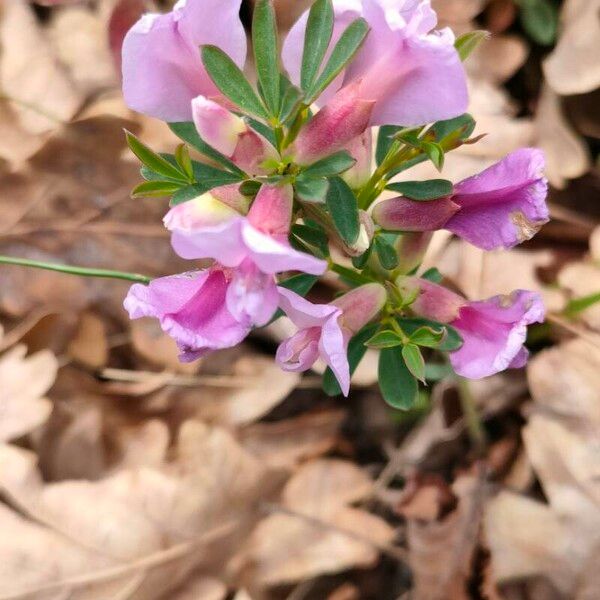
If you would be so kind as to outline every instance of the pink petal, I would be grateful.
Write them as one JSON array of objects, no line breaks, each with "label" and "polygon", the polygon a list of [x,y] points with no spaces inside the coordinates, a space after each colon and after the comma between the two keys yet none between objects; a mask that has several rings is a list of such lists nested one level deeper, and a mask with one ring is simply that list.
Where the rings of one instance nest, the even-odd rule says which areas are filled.
[{"label": "pink petal", "polygon": [[241,216],[239,212],[215,197],[214,192],[208,192],[196,198],[172,207],[163,218],[163,222],[166,228],[171,231],[183,231],[192,232],[196,229],[204,227],[212,227],[221,225],[227,223],[231,220]]},{"label": "pink petal", "polygon": [[385,288],[379,283],[372,283],[363,285],[335,299],[332,304],[344,311],[340,321],[344,328],[353,333],[357,332],[365,325],[377,316],[385,304],[387,299],[387,293]]},{"label": "pink petal", "polygon": [[249,256],[263,273],[274,274],[294,270],[315,275],[322,275],[327,270],[327,263],[306,253],[295,250],[289,244],[278,241],[272,237],[259,231],[247,222],[243,222],[241,235]]},{"label": "pink petal", "polygon": [[458,317],[460,309],[468,302],[463,297],[443,286],[417,277],[401,276],[396,280],[396,284],[402,295],[407,300],[415,297],[410,307],[416,314],[441,323],[450,323]]},{"label": "pink petal", "polygon": [[348,396],[350,384],[350,372],[347,354],[348,336],[344,334],[338,322],[339,318],[334,316],[326,320],[322,328],[319,347],[321,358],[326,362],[333,372],[339,384],[344,396]]},{"label": "pink petal", "polygon": [[274,277],[260,272],[252,262],[246,261],[234,271],[227,293],[226,300],[228,309],[234,317],[241,321],[248,321],[257,326],[263,326],[270,321],[277,309],[279,298],[276,283]]},{"label": "pink petal", "polygon": [[127,105],[134,110],[167,121],[188,121],[192,119],[191,100],[199,95],[210,97],[217,95],[218,91],[208,76],[201,62],[199,46],[203,44],[213,44],[219,46],[240,66],[244,64],[246,42],[245,33],[238,16],[240,0],[186,0],[178,3],[172,12],[163,15],[145,14],[130,30],[123,41],[122,60],[123,91]]},{"label": "pink petal", "polygon": [[549,218],[548,208],[545,201],[547,194],[547,181],[543,176],[544,160],[543,153],[538,149],[525,148],[512,153],[504,159],[477,175],[463,181],[456,185],[453,199],[462,209],[448,221],[446,228],[480,248],[489,250],[501,247],[508,248],[531,238]]},{"label": "pink petal", "polygon": [[171,239],[171,244],[176,253],[183,258],[192,260],[204,258],[213,258],[226,267],[237,267],[246,258],[248,253],[242,235],[242,230],[244,222],[244,217],[231,219],[221,224],[209,227],[203,227],[189,231],[174,229]]},{"label": "pink petal", "polygon": [[523,346],[527,333],[527,325],[536,322],[542,322],[544,318],[544,307],[539,294],[523,290],[517,290],[510,297],[498,296],[482,301],[469,303],[461,308],[458,318],[451,324],[460,332],[464,342],[460,349],[450,354],[451,363],[458,374],[468,378],[477,379],[494,374],[512,366],[522,366],[526,358]]},{"label": "pink petal", "polygon": [[372,216],[374,221],[385,229],[393,231],[434,231],[445,227],[448,222],[460,208],[451,198],[444,198],[428,201],[415,201],[400,197],[382,201],[373,208]]},{"label": "pink petal", "polygon": [[274,186],[263,184],[260,189],[248,214],[248,222],[254,226],[257,230],[273,235],[282,235],[286,236],[289,232],[293,205],[293,187],[289,184]]},{"label": "pink petal", "polygon": [[303,329],[322,326],[327,319],[335,315],[336,317],[342,314],[342,310],[333,305],[327,304],[314,304],[304,298],[296,293],[280,286],[278,287],[279,297],[279,306],[283,311],[299,329]]},{"label": "pink petal", "polygon": [[302,372],[311,368],[319,356],[319,350],[320,328],[316,327],[306,329],[302,329],[292,336],[283,341],[279,346],[276,353],[276,361],[284,371]]}]

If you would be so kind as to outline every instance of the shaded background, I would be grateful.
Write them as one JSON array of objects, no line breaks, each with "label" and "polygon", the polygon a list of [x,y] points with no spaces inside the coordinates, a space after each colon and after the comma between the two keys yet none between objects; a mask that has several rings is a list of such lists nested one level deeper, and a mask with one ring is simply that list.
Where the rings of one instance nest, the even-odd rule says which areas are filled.
[{"label": "shaded background", "polygon": [[[233,349],[216,353],[192,365],[179,364],[174,343],[150,320],[129,322],[121,306],[128,285],[0,265],[0,598],[185,600],[374,599],[458,600],[469,598],[520,600],[594,600],[600,595],[600,304],[574,315],[565,310],[570,300],[600,292],[600,180],[598,169],[600,126],[600,2],[596,0],[437,0],[440,21],[459,34],[480,27],[495,34],[468,60],[472,112],[485,139],[447,155],[444,177],[455,181],[477,172],[520,146],[540,145],[547,154],[552,220],[531,242],[514,251],[485,253],[439,232],[426,259],[473,299],[522,287],[541,291],[550,312],[547,324],[532,329],[529,342],[536,354],[526,371],[512,371],[458,388],[454,380],[430,381],[415,409],[405,414],[386,407],[376,389],[376,356],[368,352],[349,400],[324,396],[317,374],[282,373],[273,363],[273,351],[288,327],[283,320]],[[126,148],[122,128],[131,129],[153,148],[171,152],[176,142],[164,124],[132,113],[122,104],[117,65],[123,33],[151,3],[140,0],[100,0],[45,7],[24,0],[0,2],[0,254],[163,275],[188,268],[172,252],[161,222],[168,200],[128,198],[139,178],[138,165]],[[282,30],[286,29],[310,2],[276,1]],[[425,164],[408,172],[411,179],[433,175]],[[314,293],[325,297],[336,283],[327,281]],[[244,2],[242,16],[249,23],[252,5]]]}]

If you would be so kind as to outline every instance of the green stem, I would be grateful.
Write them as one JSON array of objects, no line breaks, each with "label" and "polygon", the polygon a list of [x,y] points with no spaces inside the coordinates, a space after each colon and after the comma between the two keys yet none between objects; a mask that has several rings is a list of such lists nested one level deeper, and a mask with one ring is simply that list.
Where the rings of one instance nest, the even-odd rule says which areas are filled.
[{"label": "green stem", "polygon": [[478,454],[482,455],[485,450],[487,441],[486,436],[477,407],[470,388],[468,380],[458,376],[457,384],[461,405],[468,433],[475,450]]},{"label": "green stem", "polygon": [[130,281],[146,284],[151,282],[152,278],[144,275],[111,270],[89,268],[51,263],[21,258],[2,256],[0,254],[0,264],[5,264],[22,266],[42,269],[76,275],[91,277],[120,279]]}]

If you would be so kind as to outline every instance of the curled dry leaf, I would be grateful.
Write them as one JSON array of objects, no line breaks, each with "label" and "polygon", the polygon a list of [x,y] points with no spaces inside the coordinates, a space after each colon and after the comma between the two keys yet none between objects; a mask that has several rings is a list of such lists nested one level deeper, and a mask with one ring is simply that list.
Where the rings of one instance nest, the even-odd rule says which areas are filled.
[{"label": "curled dry leaf", "polygon": [[[269,516],[259,523],[249,540],[243,555],[247,570],[256,581],[264,585],[274,585],[308,579],[326,573],[333,573],[354,567],[369,567],[376,561],[379,553],[377,548],[390,542],[393,537],[393,531],[385,521],[361,509],[347,506],[369,496],[372,490],[372,480],[354,464],[339,460],[323,460],[311,461],[300,467],[284,488],[279,513]],[[277,506],[272,509],[277,513]]]},{"label": "curled dry leaf", "polygon": [[43,133],[57,128],[60,124],[68,121],[73,117],[80,106],[83,99],[54,56],[50,45],[44,31],[38,26],[31,6],[24,0],[12,0],[3,4],[0,16],[0,43],[2,47],[2,55],[0,59],[0,83],[3,95],[13,100],[11,105],[24,129],[32,133]]},{"label": "curled dry leaf", "polygon": [[543,576],[568,598],[575,598],[585,581],[587,567],[596,561],[600,541],[600,448],[597,433],[600,422],[600,379],[600,350],[586,340],[576,339],[540,353],[530,362],[529,373],[530,385],[537,411],[533,413],[524,431],[524,440],[527,454],[548,499],[548,504],[504,491],[491,501],[486,510],[485,522],[486,534],[490,546],[493,572],[499,583],[521,578]]},{"label": "curled dry leaf", "polygon": [[471,476],[462,476],[457,479],[450,490],[445,488],[443,484],[431,482],[418,487],[398,510],[407,517],[408,529],[409,563],[413,572],[414,589],[413,593],[415,600],[466,600],[470,597],[467,590],[467,583],[470,576],[472,559],[478,539],[483,502],[483,491],[482,482]]},{"label": "curled dry leaf", "polygon": [[5,442],[29,433],[46,421],[52,409],[52,405],[49,400],[43,397],[54,382],[58,366],[55,356],[50,351],[40,351],[26,358],[27,349],[22,345],[18,345],[0,356],[0,442]]},{"label": "curled dry leaf", "polygon": [[[25,450],[7,445],[0,447],[0,489],[27,518],[19,516],[6,507],[0,507],[0,520],[3,533],[0,549],[2,567],[0,589],[16,598],[45,598],[102,599],[119,596],[139,600],[152,600],[169,596],[196,569],[207,568],[216,576],[224,560],[252,522],[254,502],[265,492],[264,470],[258,461],[249,455],[224,430],[189,421],[181,427],[173,460],[156,468],[125,469],[97,482],[78,480],[45,484],[36,469],[35,456]],[[218,541],[208,552],[206,543]]]},{"label": "curled dry leaf", "polygon": [[544,73],[549,84],[556,93],[564,95],[570,95],[588,92],[600,87],[600,63],[597,59],[600,54],[600,20],[598,16],[600,9],[600,0],[566,0],[561,17],[562,31],[556,47],[544,63]]},{"label": "curled dry leaf", "polygon": [[537,142],[544,151],[546,158],[546,174],[551,184],[558,188],[565,188],[567,180],[576,178],[584,174],[590,168],[590,158],[586,145],[572,129],[562,113],[559,97],[549,86],[545,86],[540,97],[536,116],[537,134]]}]

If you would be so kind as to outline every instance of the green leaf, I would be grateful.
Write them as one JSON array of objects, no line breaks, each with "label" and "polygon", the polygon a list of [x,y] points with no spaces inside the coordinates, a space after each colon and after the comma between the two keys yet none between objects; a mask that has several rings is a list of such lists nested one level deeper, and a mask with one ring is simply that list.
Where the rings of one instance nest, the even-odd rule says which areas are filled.
[{"label": "green leaf", "polygon": [[434,382],[439,381],[445,378],[455,375],[454,371],[450,365],[446,363],[444,364],[437,364],[427,363],[425,367],[425,374],[426,380]]},{"label": "green leaf", "polygon": [[369,30],[367,22],[362,18],[358,18],[351,23],[344,31],[334,48],[322,72],[315,82],[307,92],[307,104],[311,104],[352,59],[362,44]]},{"label": "green leaf", "polygon": [[328,180],[324,178],[316,179],[307,177],[303,177],[301,173],[296,179],[295,186],[295,192],[299,199],[305,202],[320,203],[324,203],[326,198],[329,187]]},{"label": "green leaf", "polygon": [[434,283],[439,283],[443,280],[443,276],[439,270],[434,266],[423,273],[421,276],[422,279],[425,279]]},{"label": "green leaf", "polygon": [[188,179],[193,180],[194,176],[192,165],[192,163],[188,149],[185,144],[181,144],[177,146],[175,153],[175,159],[178,165],[188,178]]},{"label": "green leaf", "polygon": [[309,226],[305,224],[294,224],[292,227],[292,234],[298,237],[301,241],[318,250],[321,257],[322,258],[329,256],[329,241],[326,233],[322,228],[314,226]]},{"label": "green leaf", "polygon": [[298,274],[277,283],[277,285],[290,290],[304,297],[308,293],[318,280],[317,276],[306,274]]},{"label": "green leaf", "polygon": [[381,164],[389,151],[391,146],[394,141],[394,135],[403,129],[401,126],[385,125],[380,127],[377,140],[376,153],[376,162],[378,166]]},{"label": "green leaf", "polygon": [[356,269],[363,269],[367,263],[370,256],[372,252],[373,246],[372,244],[364,253],[356,257],[352,257],[351,261],[353,265]]},{"label": "green leaf", "polygon": [[167,124],[177,137],[186,142],[193,148],[203,155],[222,165],[226,169],[237,173],[242,176],[246,176],[244,172],[225,156],[203,141],[199,135],[193,122],[175,122]]},{"label": "green leaf", "polygon": [[431,327],[420,327],[409,336],[412,343],[421,346],[433,348],[438,348],[447,334],[447,329],[440,327],[438,330]]},{"label": "green leaf", "polygon": [[252,41],[258,79],[265,103],[273,117],[279,114],[280,88],[280,77],[278,59],[278,46],[276,20],[274,8],[270,0],[257,0],[254,9],[252,28]]},{"label": "green leaf", "polygon": [[165,181],[156,180],[152,181],[148,181],[141,183],[134,188],[131,193],[131,198],[152,197],[160,197],[169,196],[178,191],[181,187],[181,185],[170,181]]},{"label": "green leaf", "polygon": [[385,238],[380,235],[377,235],[374,240],[374,247],[381,265],[385,270],[394,270],[398,265],[398,256],[396,250],[393,245],[388,242]]},{"label": "green leaf", "polygon": [[445,141],[451,136],[464,141],[469,138],[475,129],[476,123],[473,117],[470,114],[467,113],[451,119],[439,121],[434,124],[433,129],[437,141],[441,143]]},{"label": "green leaf", "polygon": [[351,168],[357,162],[348,152],[343,150],[328,156],[308,166],[303,172],[304,177],[318,178],[321,177],[330,177],[341,173]]},{"label": "green leaf", "polygon": [[516,3],[521,7],[520,16],[520,20],[524,30],[534,41],[542,45],[551,45],[556,39],[558,23],[558,12],[556,6],[549,0],[520,0]]},{"label": "green leaf", "polygon": [[455,351],[461,347],[463,342],[457,330],[448,324],[444,324],[434,321],[422,318],[399,318],[398,321],[404,332],[410,337],[419,329],[423,327],[429,327],[435,330],[442,329],[446,331],[446,335],[438,347],[438,350],[445,352]]},{"label": "green leaf", "polygon": [[402,410],[409,410],[416,404],[418,397],[418,386],[417,381],[406,366],[401,347],[382,349],[379,357],[378,372],[379,386],[384,400],[392,407]]},{"label": "green leaf", "polygon": [[267,120],[268,115],[260,100],[240,69],[220,48],[212,45],[206,45],[201,48],[202,61],[207,72],[214,83],[221,92],[243,111]]},{"label": "green leaf", "polygon": [[444,151],[440,144],[433,142],[425,141],[421,141],[421,148],[437,169],[440,171],[443,169],[444,161]]},{"label": "green leaf", "polygon": [[308,91],[314,82],[330,42],[333,30],[334,18],[333,4],[331,0],[317,0],[312,6],[309,13],[305,34],[301,73],[301,86],[303,90]]},{"label": "green leaf", "polygon": [[326,203],[336,229],[342,238],[348,245],[352,245],[358,238],[360,227],[359,214],[358,209],[357,200],[352,190],[344,180],[339,177],[334,177],[329,180],[329,189],[326,198]]},{"label": "green leaf", "polygon": [[246,180],[240,185],[239,190],[240,193],[245,196],[252,197],[256,196],[262,184],[258,181],[252,180]]},{"label": "green leaf", "polygon": [[566,316],[572,317],[584,311],[600,302],[600,291],[592,294],[570,300],[565,308],[563,312]]},{"label": "green leaf", "polygon": [[[347,355],[350,368],[350,373],[352,376],[368,349],[365,344],[374,334],[379,326],[375,323],[366,326],[357,333],[349,342]],[[323,377],[323,390],[329,396],[335,396],[341,394],[341,390],[339,384],[330,368],[327,368]]]},{"label": "green leaf", "polygon": [[201,186],[197,184],[192,185],[188,185],[181,188],[173,194],[170,202],[170,206],[175,206],[182,203],[189,201],[201,195],[207,191]]},{"label": "green leaf", "polygon": [[422,382],[425,382],[425,363],[419,347],[414,344],[406,344],[402,349],[402,356],[408,369],[415,378]]},{"label": "green leaf", "polygon": [[186,176],[180,170],[140,141],[135,135],[128,131],[125,131],[127,143],[129,147],[142,163],[154,172],[167,177],[187,183]]},{"label": "green leaf", "polygon": [[378,332],[365,343],[368,347],[379,349],[395,347],[403,344],[403,342],[399,335],[394,330],[384,330]]},{"label": "green leaf", "polygon": [[426,181],[411,181],[397,182],[387,185],[386,189],[394,191],[401,194],[406,197],[418,201],[427,201],[449,196],[453,193],[453,186],[452,182],[442,179],[434,179]]},{"label": "green leaf", "polygon": [[459,55],[460,59],[464,62],[479,45],[483,41],[490,37],[490,33],[484,30],[475,30],[461,35],[457,38],[454,45]]},{"label": "green leaf", "polygon": [[293,116],[295,116],[295,110],[300,104],[303,98],[303,92],[295,86],[281,73],[280,80],[280,107],[279,118],[280,122],[284,123]]}]

